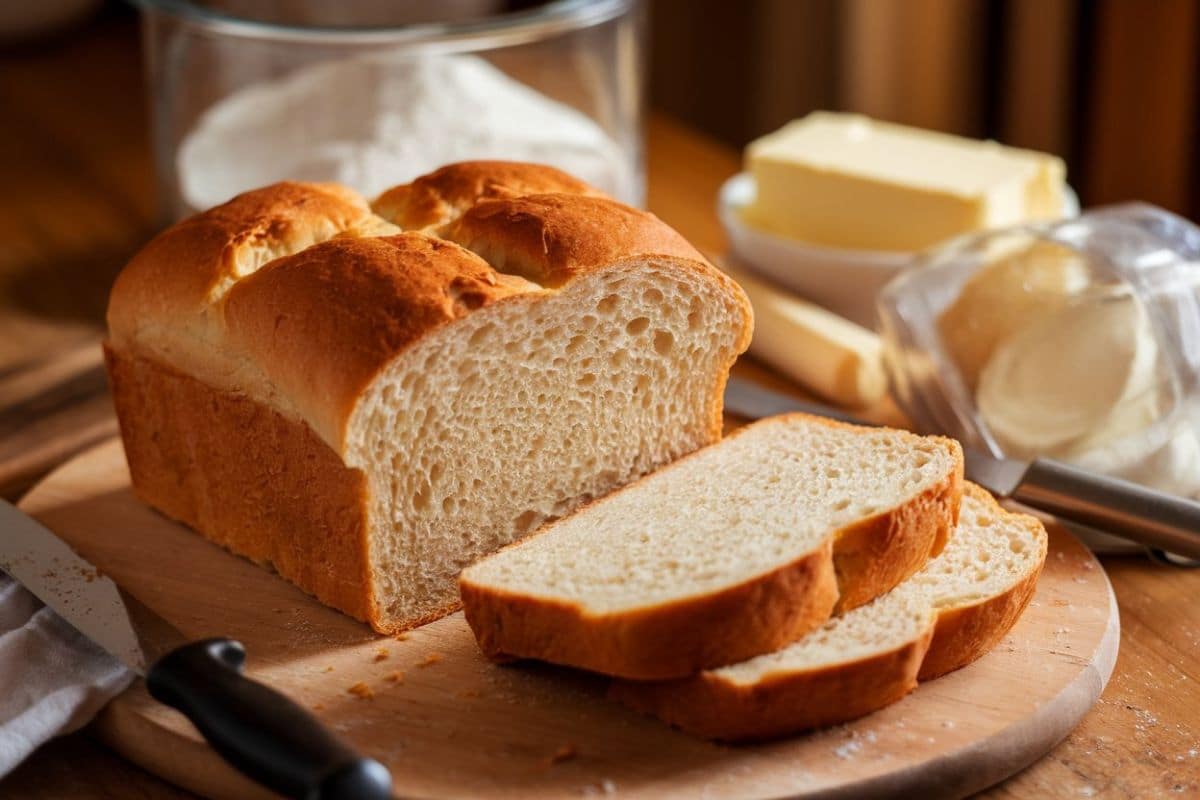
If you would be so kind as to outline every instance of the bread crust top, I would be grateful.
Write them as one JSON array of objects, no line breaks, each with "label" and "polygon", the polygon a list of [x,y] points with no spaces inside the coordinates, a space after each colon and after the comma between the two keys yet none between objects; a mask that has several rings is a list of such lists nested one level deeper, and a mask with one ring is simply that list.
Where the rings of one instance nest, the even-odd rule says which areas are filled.
[{"label": "bread crust top", "polygon": [[110,297],[107,319],[111,336],[119,345],[138,336],[142,327],[169,321],[186,324],[188,318],[204,311],[225,289],[269,260],[274,253],[295,252],[311,243],[316,235],[325,234],[324,239],[369,220],[373,215],[365,200],[349,189],[335,184],[282,182],[238,195],[226,203],[183,220],[157,235],[132,258],[116,279]]},{"label": "bread crust top", "polygon": [[395,187],[384,192],[372,205],[377,215],[407,230],[417,230],[445,225],[458,217],[481,200],[516,197],[533,194],[555,193],[577,195],[605,196],[599,190],[565,172],[549,166],[508,161],[482,160],[451,164],[416,179],[411,183]]},{"label": "bread crust top", "polygon": [[543,286],[559,287],[580,273],[600,268],[624,258],[650,254],[673,257],[700,264],[706,263],[702,255],[681,236],[652,215],[603,197],[557,194],[538,194],[526,196],[479,202],[448,227],[444,235],[480,254],[498,269],[523,276]]},{"label": "bread crust top", "polygon": [[[748,345],[752,316],[746,295],[675,232],[652,215],[618,203],[577,179],[546,166],[508,162],[466,162],[451,165],[384,193],[373,207],[351,189],[333,184],[280,183],[248,192],[166,229],[136,254],[114,283],[108,310],[110,346],[172,365],[220,389],[242,392],[310,425],[335,451],[343,454],[347,425],[365,388],[391,362],[428,333],[480,309],[523,295],[530,301],[588,272],[629,268],[630,259],[653,258],[658,265],[715,282],[742,310],[744,321],[738,353]],[[441,237],[427,230],[433,223],[443,225]]]}]

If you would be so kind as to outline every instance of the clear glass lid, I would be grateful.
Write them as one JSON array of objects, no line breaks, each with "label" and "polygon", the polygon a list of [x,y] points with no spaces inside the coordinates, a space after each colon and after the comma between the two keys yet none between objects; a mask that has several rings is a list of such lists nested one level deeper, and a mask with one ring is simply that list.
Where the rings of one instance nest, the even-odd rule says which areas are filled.
[{"label": "clear glass lid", "polygon": [[1200,229],[1175,215],[1147,205],[1124,205],[1089,212],[1074,220],[1024,226],[960,238],[924,254],[880,294],[878,307],[888,369],[897,401],[920,429],[943,432],[999,455],[1024,459],[1045,455],[1184,495],[1200,494],[1200,442],[1197,438],[1197,411],[1200,377]]}]

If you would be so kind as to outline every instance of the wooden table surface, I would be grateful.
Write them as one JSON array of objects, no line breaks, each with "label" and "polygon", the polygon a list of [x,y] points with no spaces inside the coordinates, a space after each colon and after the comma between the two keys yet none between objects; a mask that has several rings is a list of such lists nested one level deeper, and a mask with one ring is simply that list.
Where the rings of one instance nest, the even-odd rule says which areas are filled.
[{"label": "wooden table surface", "polygon": [[[0,316],[0,379],[8,367],[94,335],[109,281],[124,260],[154,229],[155,209],[136,27],[128,14],[110,12],[102,19],[50,42],[0,53],[0,186],[0,295],[11,309]],[[1116,671],[1098,706],[1062,744],[1040,762],[983,795],[992,798],[1097,797],[1101,798],[1200,797],[1200,571],[1167,568],[1131,557],[1104,560],[1121,608],[1122,640]],[[725,243],[714,213],[715,190],[740,164],[736,153],[661,117],[652,117],[649,129],[649,207],[702,249],[720,253]],[[94,798],[179,798],[188,796],[112,755],[83,731],[48,744],[0,784],[0,798],[79,800]],[[738,369],[784,386],[751,361]],[[94,409],[84,415],[95,431],[103,430],[104,416]]]}]

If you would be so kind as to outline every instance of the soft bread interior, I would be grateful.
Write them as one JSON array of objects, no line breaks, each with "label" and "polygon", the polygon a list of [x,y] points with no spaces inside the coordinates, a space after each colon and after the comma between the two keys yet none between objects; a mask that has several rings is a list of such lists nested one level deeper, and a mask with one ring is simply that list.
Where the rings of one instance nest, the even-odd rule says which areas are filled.
[{"label": "soft bread interior", "polygon": [[830,621],[818,631],[781,650],[708,672],[712,678],[745,687],[782,675],[835,667],[898,649],[917,638],[935,621],[937,611],[964,607],[1002,595],[1037,570],[1045,551],[1045,532],[1038,526],[1029,525],[1025,516],[1005,512],[977,487],[969,487],[963,498],[958,525],[942,553],[930,561],[925,568],[891,592]]},{"label": "soft bread interior", "polygon": [[934,611],[921,593],[897,589],[865,605],[833,618],[822,627],[785,649],[711,671],[712,676],[739,686],[751,686],[780,673],[815,670],[840,664],[848,664],[896,649],[922,636],[935,623]]},{"label": "soft bread interior", "polygon": [[729,588],[777,569],[819,548],[834,531],[900,505],[942,482],[955,468],[957,454],[940,441],[882,429],[870,430],[830,424],[811,418],[791,417],[752,426],[717,445],[699,452],[545,530],[540,536],[494,555],[464,572],[463,580],[473,586],[581,607],[588,613],[602,614],[653,607]]},{"label": "soft bread interior", "polygon": [[961,608],[1001,595],[1036,569],[1044,555],[1046,538],[1041,526],[1031,526],[1029,517],[1006,512],[979,488],[970,486],[964,496],[959,525],[950,543],[941,554],[910,580],[913,589],[920,592],[936,610]]},{"label": "soft bread interior", "polygon": [[647,260],[575,278],[560,290],[530,293],[484,308],[416,344],[388,367],[363,396],[350,421],[346,462],[365,471],[371,483],[370,556],[376,600],[385,618],[408,621],[434,615],[457,603],[456,576],[464,566],[619,485],[712,441],[720,431],[720,390],[742,334],[742,311],[733,295],[703,275]]}]

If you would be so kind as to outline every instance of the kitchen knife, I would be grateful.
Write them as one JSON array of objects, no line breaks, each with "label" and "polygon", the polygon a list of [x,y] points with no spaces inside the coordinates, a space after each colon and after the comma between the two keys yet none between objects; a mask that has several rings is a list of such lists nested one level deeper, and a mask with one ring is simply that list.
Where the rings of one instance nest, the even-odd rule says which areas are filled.
[{"label": "kitchen knife", "polygon": [[[1119,479],[1084,470],[1052,459],[1039,458],[1026,462],[996,457],[987,452],[964,446],[965,476],[1000,497],[1006,497],[1066,520],[1098,529],[1148,546],[1195,559],[1200,557],[1200,503]],[[750,419],[798,411],[861,425],[873,424],[819,403],[804,402],[736,377],[730,377],[725,393],[725,408],[730,413]]]},{"label": "kitchen knife", "polygon": [[281,693],[242,675],[245,651],[240,642],[223,638],[192,641],[97,570],[48,529],[7,502],[0,500],[0,567],[72,625],[144,678],[151,696],[185,714],[215,750],[233,766],[262,785],[285,796],[313,800],[382,800],[391,796],[391,774],[378,762],[361,756],[323,727],[317,719]]}]

